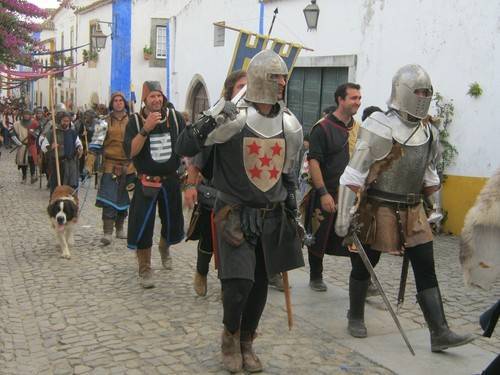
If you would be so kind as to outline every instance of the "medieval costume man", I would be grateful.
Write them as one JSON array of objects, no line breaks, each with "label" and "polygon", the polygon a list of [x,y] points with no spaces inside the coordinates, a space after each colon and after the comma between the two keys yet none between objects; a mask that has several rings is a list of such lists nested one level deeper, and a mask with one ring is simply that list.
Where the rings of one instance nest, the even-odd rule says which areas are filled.
[{"label": "medieval costume man", "polygon": [[[367,118],[360,129],[354,154],[340,179],[338,215],[335,227],[336,233],[342,237],[348,235],[355,207],[356,195],[364,188],[359,205],[359,221],[362,225],[359,238],[371,263],[375,268],[382,252],[404,254],[411,262],[416,282],[417,298],[430,332],[431,350],[435,352],[465,344],[473,340],[472,335],[459,335],[451,331],[446,320],[434,265],[432,233],[424,211],[422,200],[424,195],[430,195],[439,188],[440,180],[435,167],[438,151],[438,133],[436,127],[423,124],[421,120],[427,116],[433,93],[430,77],[420,65],[406,65],[398,70],[392,80],[392,90],[388,105],[388,113],[375,112]],[[350,304],[348,314],[348,330],[353,337],[367,337],[367,331],[364,321],[364,306],[370,275],[358,253],[351,253],[352,268],[349,284]]]},{"label": "medieval costume man", "polygon": [[126,155],[131,158],[138,174],[138,178],[135,184],[134,194],[131,203],[127,237],[128,247],[136,251],[138,261],[140,282],[143,288],[154,288],[153,272],[151,268],[151,252],[157,204],[161,223],[161,236],[159,246],[162,264],[165,269],[172,269],[172,262],[169,249],[171,245],[178,243],[184,238],[182,203],[179,177],[177,171],[180,165],[180,157],[173,150],[173,146],[185,125],[183,117],[166,98],[163,94],[160,83],[156,81],[146,81],[143,86],[142,99],[144,106],[141,111],[130,116],[126,129],[123,147]]},{"label": "medieval costume man", "polygon": [[310,133],[310,146],[307,158],[313,189],[306,197],[305,208],[306,227],[314,234],[314,241],[308,245],[308,257],[310,268],[310,286],[313,291],[327,291],[327,286],[323,280],[323,258],[325,254],[349,256],[347,250],[342,244],[342,239],[335,235],[333,224],[335,220],[336,203],[338,199],[338,193],[339,179],[348,163],[351,150],[350,144],[354,150],[355,139],[359,128],[353,117],[361,104],[361,94],[359,85],[352,83],[346,83],[341,85],[336,89],[334,97],[337,107],[333,112],[328,113],[314,125]]},{"label": "medieval costume man", "polygon": [[32,185],[37,180],[36,173],[36,166],[38,158],[38,152],[36,144],[36,141],[39,129],[39,125],[37,121],[33,119],[33,115],[31,111],[27,110],[24,110],[20,120],[16,121],[10,131],[10,137],[18,147],[16,154],[16,163],[22,172],[22,183],[25,184],[27,177],[27,169],[29,165]]},{"label": "medieval costume man", "polygon": [[288,73],[288,69],[281,57],[271,50],[264,50],[254,56],[249,65],[247,73],[248,87],[243,98],[244,90],[229,102],[222,99],[197,122],[182,133],[176,146],[179,154],[193,156],[204,146],[214,145],[214,160],[213,183],[217,191],[215,210],[216,234],[220,266],[219,271],[223,292],[223,319],[224,327],[221,346],[223,366],[232,373],[243,369],[250,372],[262,371],[262,364],[253,350],[252,344],[267,298],[268,276],[303,266],[300,240],[295,219],[297,210],[295,195],[296,186],[292,168],[302,145],[302,127],[293,114],[286,109],[282,100]]},{"label": "medieval costume man", "polygon": [[78,160],[83,153],[83,149],[82,144],[75,130],[71,128],[71,114],[67,112],[58,112],[58,122],[56,124],[56,139],[54,141],[53,132],[49,132],[43,140],[41,146],[42,151],[49,154],[49,181],[50,193],[52,194],[58,183],[56,169],[56,158],[55,149],[57,145],[60,170],[61,184],[70,186],[77,189],[79,181],[79,175]]},{"label": "medieval costume man", "polygon": [[128,121],[128,105],[125,97],[121,92],[112,94],[109,105],[110,114],[103,120],[97,120],[97,124],[93,129],[93,136],[90,142],[89,151],[86,162],[87,173],[93,174],[96,153],[102,155],[102,174],[96,199],[96,206],[102,207],[103,233],[101,243],[106,246],[112,242],[113,227],[116,227],[116,238],[127,239],[124,229],[124,223],[130,203],[127,186],[133,183],[135,176],[135,169],[125,153],[123,147],[123,142]]}]

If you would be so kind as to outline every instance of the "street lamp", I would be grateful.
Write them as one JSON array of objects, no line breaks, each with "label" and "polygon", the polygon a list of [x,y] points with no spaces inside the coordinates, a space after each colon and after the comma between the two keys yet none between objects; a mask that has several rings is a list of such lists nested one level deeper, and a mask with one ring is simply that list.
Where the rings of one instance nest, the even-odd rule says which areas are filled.
[{"label": "street lamp", "polygon": [[96,26],[91,35],[91,43],[92,47],[98,51],[105,48],[107,37],[102,31],[100,26],[97,22]]},{"label": "street lamp", "polygon": [[[106,42],[108,36],[111,36],[111,39],[113,39],[113,26],[114,26],[112,22],[98,21],[96,21],[95,25],[95,29],[92,31],[91,36],[91,44],[92,48],[94,48],[98,51],[105,48]],[[111,35],[105,35],[102,31],[100,25],[102,23],[106,24],[110,27],[111,31]]]},{"label": "street lamp", "polygon": [[303,10],[305,17],[308,29],[309,30],[316,30],[320,11],[318,5],[316,5],[316,0],[311,0],[311,4],[307,5]]}]

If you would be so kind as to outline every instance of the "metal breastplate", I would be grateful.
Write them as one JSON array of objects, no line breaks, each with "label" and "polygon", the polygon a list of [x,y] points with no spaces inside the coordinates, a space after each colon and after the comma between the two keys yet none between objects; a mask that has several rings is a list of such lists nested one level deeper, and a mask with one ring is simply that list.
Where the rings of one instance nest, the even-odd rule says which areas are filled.
[{"label": "metal breastplate", "polygon": [[275,136],[279,134],[283,131],[283,107],[284,106],[280,105],[280,109],[277,115],[273,117],[268,117],[264,116],[257,111],[253,106],[249,106],[247,110],[247,117],[246,122],[248,127],[253,131],[262,137],[266,138],[270,138]]},{"label": "metal breastplate", "polygon": [[[430,150],[429,144],[430,140],[421,145],[417,146],[400,145],[402,149],[402,155],[400,159],[393,161],[388,170],[381,172],[375,181],[371,184],[371,188],[383,192],[404,196],[410,194],[420,194],[422,189],[424,176],[428,162]],[[406,201],[402,201],[404,204]]]}]

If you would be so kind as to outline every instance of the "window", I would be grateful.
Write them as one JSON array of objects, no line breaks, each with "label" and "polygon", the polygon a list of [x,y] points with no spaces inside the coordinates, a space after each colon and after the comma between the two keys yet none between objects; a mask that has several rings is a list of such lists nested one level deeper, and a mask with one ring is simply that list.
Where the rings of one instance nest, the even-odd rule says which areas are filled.
[{"label": "window", "polygon": [[158,59],[166,59],[167,51],[167,38],[166,27],[164,26],[156,26],[156,50],[155,57]]},{"label": "window", "polygon": [[149,45],[145,45],[151,48],[152,52],[152,57],[149,61],[149,67],[155,67],[162,68],[166,67],[167,61],[167,55],[169,52],[167,48],[168,41],[167,38],[167,25],[169,20],[165,18],[152,18],[151,21],[150,38]]},{"label": "window", "polygon": [[294,69],[287,85],[287,105],[303,126],[304,134],[308,134],[311,128],[320,118],[322,110],[328,106],[335,105],[334,96],[335,91],[338,86],[348,81],[348,67],[327,67],[323,68],[319,67],[309,68],[298,67]]}]

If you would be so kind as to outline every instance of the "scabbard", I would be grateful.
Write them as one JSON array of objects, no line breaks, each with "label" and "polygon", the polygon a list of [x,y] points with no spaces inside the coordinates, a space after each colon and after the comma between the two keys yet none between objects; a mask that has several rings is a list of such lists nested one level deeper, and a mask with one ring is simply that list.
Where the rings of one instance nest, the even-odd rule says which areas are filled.
[{"label": "scabbard", "polygon": [[405,240],[400,211],[399,205],[394,211],[396,217],[400,240],[400,246],[403,251],[403,259],[401,272],[397,303],[397,312],[401,308],[404,302],[407,280],[409,265],[409,259],[405,251]]}]

